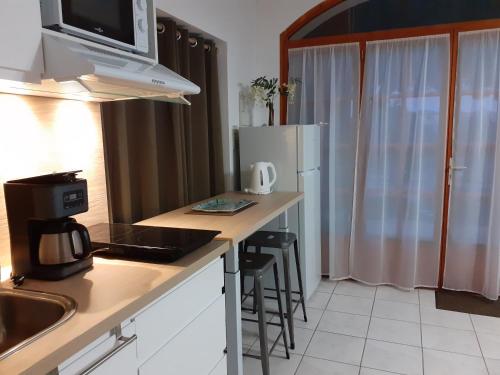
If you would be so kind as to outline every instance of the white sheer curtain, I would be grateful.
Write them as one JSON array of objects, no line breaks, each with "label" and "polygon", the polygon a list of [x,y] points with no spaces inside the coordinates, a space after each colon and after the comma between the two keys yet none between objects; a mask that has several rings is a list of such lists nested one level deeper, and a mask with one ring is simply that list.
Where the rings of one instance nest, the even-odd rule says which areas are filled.
[{"label": "white sheer curtain", "polygon": [[350,272],[351,277],[368,283],[379,284],[391,284],[406,288],[420,286],[437,287],[440,248],[443,195],[444,171],[449,81],[449,36],[419,38],[371,42],[367,44],[363,93],[359,137],[354,217],[351,243]]},{"label": "white sheer curtain", "polygon": [[298,82],[296,97],[288,110],[288,124],[301,124],[325,123],[329,125],[322,128],[321,192],[322,208],[322,236],[323,260],[329,259],[323,271],[333,277],[349,277],[349,246],[352,216],[352,207],[357,130],[359,107],[360,63],[359,44],[349,44],[291,50],[289,54],[289,78]]},{"label": "white sheer curtain", "polygon": [[500,30],[459,34],[459,60],[456,90],[455,131],[453,159],[455,166],[466,167],[466,170],[456,170],[453,175],[450,202],[450,211],[445,270],[444,288],[468,291],[482,294],[490,299],[496,300],[500,294],[500,118]]}]

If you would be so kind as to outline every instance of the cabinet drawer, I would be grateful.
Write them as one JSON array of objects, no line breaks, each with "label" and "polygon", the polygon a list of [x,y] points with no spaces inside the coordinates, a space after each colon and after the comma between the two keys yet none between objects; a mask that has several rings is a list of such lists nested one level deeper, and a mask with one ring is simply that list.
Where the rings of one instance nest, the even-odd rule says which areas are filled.
[{"label": "cabinet drawer", "polygon": [[227,375],[227,357],[225,353],[223,357],[214,369],[210,373],[210,375]]},{"label": "cabinet drawer", "polygon": [[125,341],[117,340],[114,349],[106,356],[82,373],[86,375],[108,375],[112,374],[129,375],[137,375],[136,346],[136,336],[132,336]]},{"label": "cabinet drawer", "polygon": [[138,355],[139,363],[142,363],[167,343],[180,331],[194,320],[198,315],[215,301],[222,293],[224,282],[223,259],[218,259],[172,292],[158,300],[148,307],[135,318],[138,341]]},{"label": "cabinet drawer", "polygon": [[219,298],[182,331],[145,363],[139,369],[139,375],[156,375],[160,374],[165,375],[208,375],[217,365],[220,360],[226,345],[225,318],[225,299],[222,294]]},{"label": "cabinet drawer", "polygon": [[132,322],[126,326],[122,327],[122,331],[123,339],[117,339],[115,335],[108,333],[104,335],[70,358],[58,367],[60,375],[76,375],[83,374],[102,375],[114,373],[126,375],[137,375],[137,366],[135,326]]}]

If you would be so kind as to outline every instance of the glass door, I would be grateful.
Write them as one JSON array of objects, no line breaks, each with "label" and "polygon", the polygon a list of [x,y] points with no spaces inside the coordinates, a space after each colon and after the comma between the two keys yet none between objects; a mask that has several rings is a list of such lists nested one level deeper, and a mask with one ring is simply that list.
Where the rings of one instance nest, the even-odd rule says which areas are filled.
[{"label": "glass door", "polygon": [[358,148],[358,157],[354,216],[351,243],[351,274],[354,278],[374,284],[391,284],[406,288],[421,286],[432,287],[437,286],[441,238],[446,127],[448,115],[449,70],[450,62],[450,35],[435,36],[367,42]]},{"label": "glass door", "polygon": [[500,103],[499,99],[500,87],[500,30],[459,33],[458,66],[456,88],[453,154],[449,162],[450,172],[450,195],[446,255],[443,287],[447,289],[469,291],[479,293],[491,299],[497,299],[499,295],[500,221]]}]

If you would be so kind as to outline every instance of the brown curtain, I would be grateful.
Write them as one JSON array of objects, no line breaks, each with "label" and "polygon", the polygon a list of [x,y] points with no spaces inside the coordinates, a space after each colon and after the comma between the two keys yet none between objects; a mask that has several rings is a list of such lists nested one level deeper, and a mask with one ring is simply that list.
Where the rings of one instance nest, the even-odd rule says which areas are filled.
[{"label": "brown curtain", "polygon": [[[161,18],[158,22],[166,27],[158,35],[159,62],[197,84],[201,89],[201,93],[187,98],[192,102],[191,106],[142,100],[103,103],[102,110],[109,201],[113,223],[133,223],[220,193],[224,191],[222,151],[220,102],[218,84],[217,49],[213,43],[196,35],[194,44],[187,30],[178,28],[173,21]],[[181,36],[179,40],[177,30]]]}]

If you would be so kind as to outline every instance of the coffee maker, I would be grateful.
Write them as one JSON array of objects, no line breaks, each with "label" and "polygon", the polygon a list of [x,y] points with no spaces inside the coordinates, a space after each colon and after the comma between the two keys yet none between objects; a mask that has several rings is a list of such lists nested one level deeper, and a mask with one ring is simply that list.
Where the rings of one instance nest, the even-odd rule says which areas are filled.
[{"label": "coffee maker", "polygon": [[15,282],[21,280],[25,277],[47,280],[59,280],[92,266],[91,245],[89,234],[86,228],[70,216],[88,211],[87,181],[76,177],[80,171],[71,171],[16,180],[5,182],[4,188],[11,247],[12,278]]}]

